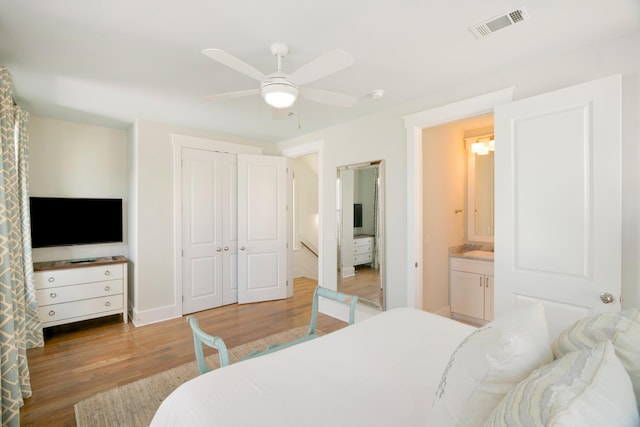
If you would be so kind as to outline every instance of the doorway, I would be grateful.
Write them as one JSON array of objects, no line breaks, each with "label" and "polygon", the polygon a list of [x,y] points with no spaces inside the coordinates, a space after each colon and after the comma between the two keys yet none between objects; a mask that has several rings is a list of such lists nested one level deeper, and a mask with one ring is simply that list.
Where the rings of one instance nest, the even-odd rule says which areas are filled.
[{"label": "doorway", "polygon": [[[315,249],[316,255],[302,253],[315,268],[317,272],[317,281],[321,284],[325,283],[324,279],[324,251],[323,236],[324,208],[323,199],[324,180],[323,163],[324,141],[321,140],[299,145],[281,150],[281,155],[291,158],[295,162],[299,157],[301,162],[306,162],[313,172],[305,172],[315,175],[315,179],[299,179],[291,184],[297,188],[293,191],[294,214],[290,225],[290,244],[294,249],[300,246],[300,250],[308,252]],[[303,228],[303,233],[312,234],[304,231],[306,226],[317,233],[315,243],[311,241],[311,245],[316,247],[310,249],[303,247],[298,239],[296,230],[303,220],[306,224]],[[305,209],[307,213],[303,214],[304,220],[296,219],[296,214],[299,210],[297,206],[301,199],[308,200],[308,192],[302,198],[294,194],[305,191],[312,192],[311,198],[316,197],[317,203],[313,209]],[[293,257],[292,270],[301,270],[300,264],[294,253]],[[310,243],[310,239],[306,239],[306,243]],[[293,292],[292,286],[288,288]]]},{"label": "doorway", "polygon": [[424,272],[423,257],[424,248],[423,215],[423,129],[433,127],[459,120],[492,112],[496,106],[513,101],[514,88],[509,88],[477,97],[431,109],[404,117],[407,134],[407,236],[411,236],[407,240],[407,306],[423,309],[423,276]]},{"label": "doorway", "polygon": [[292,223],[293,233],[293,278],[304,277],[318,281],[319,235],[318,231],[319,221],[318,198],[318,153],[312,153],[293,158],[293,219]]},{"label": "doorway", "polygon": [[467,231],[467,216],[475,213],[468,210],[467,197],[467,150],[465,139],[493,133],[493,112],[424,129],[422,134],[423,212],[424,247],[422,260],[423,270],[423,310],[449,316],[449,277],[448,258],[449,248],[475,242]]}]

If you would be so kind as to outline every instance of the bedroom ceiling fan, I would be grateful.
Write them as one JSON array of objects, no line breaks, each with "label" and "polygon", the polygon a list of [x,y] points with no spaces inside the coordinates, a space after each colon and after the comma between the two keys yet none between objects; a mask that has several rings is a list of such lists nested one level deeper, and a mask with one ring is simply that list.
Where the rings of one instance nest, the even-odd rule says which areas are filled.
[{"label": "bedroom ceiling fan", "polygon": [[304,85],[328,76],[348,67],[353,64],[353,58],[345,51],[336,49],[318,57],[290,74],[282,72],[282,60],[288,52],[288,47],[281,43],[272,43],[271,52],[277,59],[277,71],[267,75],[259,71],[245,62],[221,49],[213,48],[205,49],[201,52],[208,57],[232,69],[261,82],[259,88],[217,94],[205,97],[212,100],[229,99],[251,95],[260,94],[267,104],[277,109],[285,109],[292,106],[299,96],[312,101],[340,107],[351,107],[356,103],[357,97],[340,93],[305,87]]}]

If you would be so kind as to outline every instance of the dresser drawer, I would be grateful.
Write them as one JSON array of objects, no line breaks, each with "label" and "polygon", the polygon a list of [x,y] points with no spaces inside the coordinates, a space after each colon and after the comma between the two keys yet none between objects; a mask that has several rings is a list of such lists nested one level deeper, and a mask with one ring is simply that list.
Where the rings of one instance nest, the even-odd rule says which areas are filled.
[{"label": "dresser drawer", "polygon": [[369,245],[370,247],[373,243],[373,237],[355,237],[353,241],[353,245],[354,247],[365,246]]},{"label": "dresser drawer", "polygon": [[369,251],[369,253],[355,255],[354,258],[354,265],[362,264],[363,263],[372,262],[373,258],[372,259],[372,255]]},{"label": "dresser drawer", "polygon": [[120,264],[114,264],[112,265],[104,265],[100,266],[54,270],[38,271],[34,273],[35,289],[44,289],[54,287],[104,281],[109,281],[123,278],[123,266]]},{"label": "dresser drawer", "polygon": [[371,245],[367,245],[365,246],[355,246],[354,249],[354,254],[359,254],[370,253],[372,252],[372,248]]},{"label": "dresser drawer", "polygon": [[36,290],[36,295],[37,301],[40,306],[44,306],[48,305],[88,299],[112,295],[123,294],[123,280],[109,280],[111,281],[96,282],[84,284],[54,287],[54,288],[40,289]]},{"label": "dresser drawer", "polygon": [[39,306],[39,312],[40,318],[45,326],[50,322],[54,322],[66,319],[76,318],[105,312],[122,310],[123,306],[123,299],[122,295],[115,295],[104,297],[91,299],[87,300],[70,302],[48,306]]}]

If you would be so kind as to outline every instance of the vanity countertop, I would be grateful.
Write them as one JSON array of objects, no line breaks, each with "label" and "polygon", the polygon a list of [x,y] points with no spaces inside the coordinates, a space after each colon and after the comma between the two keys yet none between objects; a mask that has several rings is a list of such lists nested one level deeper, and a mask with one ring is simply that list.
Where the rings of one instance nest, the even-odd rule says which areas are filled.
[{"label": "vanity countertop", "polygon": [[452,257],[477,260],[493,262],[494,260],[494,249],[493,245],[473,244],[464,244],[462,245],[454,246],[449,248],[449,256]]}]

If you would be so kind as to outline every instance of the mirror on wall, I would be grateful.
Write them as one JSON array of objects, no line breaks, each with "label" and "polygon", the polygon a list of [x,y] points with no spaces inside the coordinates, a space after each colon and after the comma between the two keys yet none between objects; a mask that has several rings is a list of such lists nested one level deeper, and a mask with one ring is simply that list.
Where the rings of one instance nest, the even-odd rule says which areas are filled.
[{"label": "mirror on wall", "polygon": [[338,236],[338,291],[359,296],[359,301],[384,310],[384,221],[383,160],[337,167],[337,214]]},{"label": "mirror on wall", "polygon": [[493,242],[494,238],[494,163],[493,134],[481,137],[469,138],[466,141],[468,155],[467,170],[467,235],[469,241],[484,242]]}]

